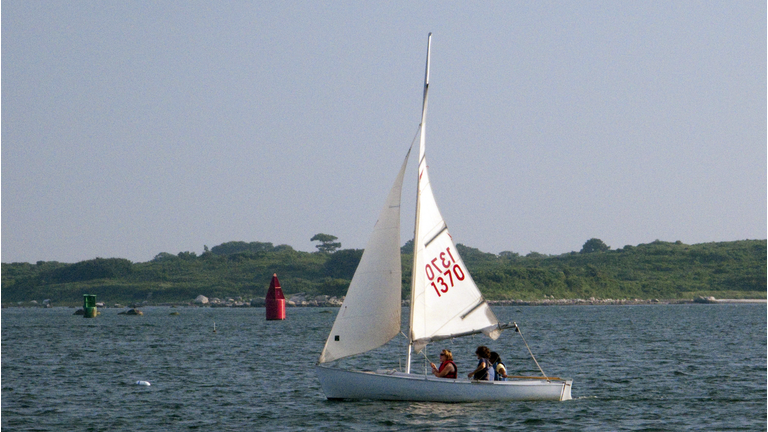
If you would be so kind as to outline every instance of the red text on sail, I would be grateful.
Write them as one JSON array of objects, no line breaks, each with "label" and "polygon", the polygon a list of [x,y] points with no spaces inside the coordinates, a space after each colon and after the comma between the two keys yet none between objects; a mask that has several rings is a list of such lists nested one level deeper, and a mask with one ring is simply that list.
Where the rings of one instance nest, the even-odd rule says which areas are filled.
[{"label": "red text on sail", "polygon": [[454,277],[459,281],[465,280],[465,273],[461,267],[453,257],[449,246],[442,252],[436,257],[426,264],[425,268],[426,276],[439,297],[444,293],[448,292],[449,288],[455,286]]}]

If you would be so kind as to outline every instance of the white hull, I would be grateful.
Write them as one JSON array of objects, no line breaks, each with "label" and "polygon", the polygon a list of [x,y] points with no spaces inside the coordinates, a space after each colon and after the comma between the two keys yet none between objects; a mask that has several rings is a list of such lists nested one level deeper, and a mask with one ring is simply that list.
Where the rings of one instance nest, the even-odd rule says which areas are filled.
[{"label": "white hull", "polygon": [[507,381],[473,381],[466,379],[449,379],[390,371],[353,371],[320,366],[316,366],[316,372],[327,399],[361,399],[407,401],[461,402],[486,401],[553,400],[557,401],[570,400],[572,380],[518,379]]}]

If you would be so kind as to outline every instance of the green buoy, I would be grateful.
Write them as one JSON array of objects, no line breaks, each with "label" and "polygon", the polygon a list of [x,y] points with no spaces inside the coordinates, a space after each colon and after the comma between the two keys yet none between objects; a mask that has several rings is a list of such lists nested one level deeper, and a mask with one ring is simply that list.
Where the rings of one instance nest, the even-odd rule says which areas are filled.
[{"label": "green buoy", "polygon": [[84,302],[83,304],[84,318],[92,318],[97,317],[98,313],[96,305],[96,295],[84,294]]}]

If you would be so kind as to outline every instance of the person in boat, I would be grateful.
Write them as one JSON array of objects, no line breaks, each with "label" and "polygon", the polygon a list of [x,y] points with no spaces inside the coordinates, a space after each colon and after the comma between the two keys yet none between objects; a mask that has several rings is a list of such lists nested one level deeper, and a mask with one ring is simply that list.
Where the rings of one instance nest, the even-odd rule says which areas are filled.
[{"label": "person in boat", "polygon": [[432,368],[432,372],[435,376],[443,378],[447,378],[456,379],[458,370],[456,365],[453,359],[451,350],[444,349],[440,354],[441,365],[438,369],[434,363],[430,363]]},{"label": "person in boat", "polygon": [[494,372],[494,376],[496,381],[506,381],[507,375],[505,364],[502,361],[499,354],[496,352],[491,352],[489,359],[493,366]]},{"label": "person in boat", "polygon": [[475,380],[483,380],[494,381],[494,372],[493,365],[489,359],[490,355],[490,349],[485,346],[479,346],[475,353],[479,361],[476,369],[468,374],[468,377]]}]

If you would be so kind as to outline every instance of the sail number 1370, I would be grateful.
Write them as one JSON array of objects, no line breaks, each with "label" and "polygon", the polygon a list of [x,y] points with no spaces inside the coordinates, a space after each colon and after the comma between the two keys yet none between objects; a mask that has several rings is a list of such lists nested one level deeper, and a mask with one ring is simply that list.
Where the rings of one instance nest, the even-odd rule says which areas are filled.
[{"label": "sail number 1370", "polygon": [[426,275],[439,297],[448,291],[450,287],[454,287],[454,276],[458,281],[462,281],[466,278],[464,272],[452,255],[449,247],[447,247],[445,252],[441,252],[438,256],[430,261],[425,267]]}]

